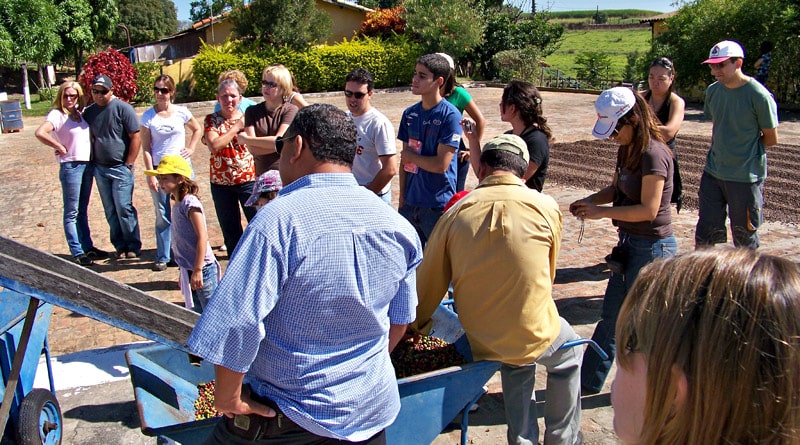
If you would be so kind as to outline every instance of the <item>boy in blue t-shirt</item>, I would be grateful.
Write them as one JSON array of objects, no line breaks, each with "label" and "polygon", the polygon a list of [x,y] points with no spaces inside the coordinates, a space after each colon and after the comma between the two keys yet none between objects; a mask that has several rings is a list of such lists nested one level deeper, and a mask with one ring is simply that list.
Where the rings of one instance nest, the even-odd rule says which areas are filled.
[{"label": "boy in blue t-shirt", "polygon": [[424,246],[445,206],[455,192],[457,171],[456,160],[454,154],[461,140],[461,113],[440,95],[440,87],[450,76],[449,62],[438,54],[426,54],[417,59],[411,87],[412,94],[421,95],[421,101],[403,111],[397,138],[403,142],[399,178],[400,193],[399,202],[399,211],[416,229]]}]

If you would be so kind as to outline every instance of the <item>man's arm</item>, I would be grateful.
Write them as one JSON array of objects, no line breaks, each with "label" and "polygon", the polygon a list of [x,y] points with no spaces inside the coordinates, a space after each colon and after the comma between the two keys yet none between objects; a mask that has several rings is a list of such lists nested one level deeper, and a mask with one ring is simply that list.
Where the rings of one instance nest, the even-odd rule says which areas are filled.
[{"label": "man's arm", "polygon": [[383,189],[392,179],[398,173],[398,156],[393,154],[389,155],[379,156],[382,166],[376,175],[370,183],[365,187],[377,194],[381,193]]},{"label": "man's arm", "polygon": [[125,165],[131,165],[135,164],[135,162],[140,152],[141,148],[141,142],[140,133],[137,128],[137,132],[129,133],[130,142],[129,145],[128,155],[125,161]]},{"label": "man's arm", "polygon": [[389,342],[388,346],[389,352],[392,352],[393,350],[403,337],[407,330],[408,324],[390,324],[389,337]]},{"label": "man's arm", "polygon": [[761,140],[765,147],[773,146],[778,144],[778,138],[777,127],[769,129],[762,129],[762,135]]},{"label": "man's arm", "polygon": [[257,414],[266,417],[274,417],[276,414],[272,408],[252,400],[249,393],[242,391],[242,386],[244,374],[236,372],[219,365],[215,365],[215,386],[214,403],[216,408],[221,412],[228,417],[232,417],[238,414]]},{"label": "man's arm", "polygon": [[408,162],[412,162],[428,172],[442,174],[446,172],[449,166],[457,147],[439,143],[437,147],[437,156],[424,156],[411,150],[406,150],[404,144],[404,149],[401,155],[401,162],[404,164]]}]

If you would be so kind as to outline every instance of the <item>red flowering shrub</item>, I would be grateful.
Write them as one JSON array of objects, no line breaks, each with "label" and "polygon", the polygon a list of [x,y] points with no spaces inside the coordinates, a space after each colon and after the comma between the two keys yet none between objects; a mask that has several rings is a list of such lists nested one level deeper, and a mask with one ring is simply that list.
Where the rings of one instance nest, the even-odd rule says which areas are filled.
[{"label": "red flowering shrub", "polygon": [[95,54],[89,57],[88,61],[83,66],[83,70],[79,78],[79,83],[90,98],[89,104],[93,101],[91,97],[91,84],[94,77],[101,74],[105,74],[111,78],[113,85],[114,95],[126,102],[130,102],[132,98],[136,95],[137,89],[136,81],[137,75],[137,71],[126,56],[110,47],[104,51]]},{"label": "red flowering shrub", "polygon": [[397,34],[403,34],[405,31],[406,20],[402,16],[404,9],[401,4],[393,8],[387,9],[376,8],[373,12],[367,13],[366,19],[362,24],[358,32],[359,35],[372,37],[389,38],[393,32]]}]

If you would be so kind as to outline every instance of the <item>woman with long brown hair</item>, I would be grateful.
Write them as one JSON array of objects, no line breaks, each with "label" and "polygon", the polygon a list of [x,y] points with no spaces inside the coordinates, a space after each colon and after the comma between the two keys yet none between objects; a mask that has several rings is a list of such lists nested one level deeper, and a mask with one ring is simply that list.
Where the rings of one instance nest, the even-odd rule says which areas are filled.
[{"label": "woman with long brown hair", "polygon": [[602,92],[595,104],[598,118],[592,133],[596,138],[610,138],[619,143],[615,172],[610,185],[595,193],[570,205],[570,213],[581,219],[610,218],[618,228],[619,242],[607,259],[611,273],[605,294],[601,316],[592,338],[610,357],[604,361],[591,347],[585,352],[582,367],[582,384],[585,395],[600,392],[613,362],[616,350],[614,331],[618,313],[632,284],[642,267],[658,258],[673,256],[677,251],[677,243],[673,235],[670,204],[673,173],[672,153],[663,141],[657,122],[643,97],[627,88],[617,87]]}]

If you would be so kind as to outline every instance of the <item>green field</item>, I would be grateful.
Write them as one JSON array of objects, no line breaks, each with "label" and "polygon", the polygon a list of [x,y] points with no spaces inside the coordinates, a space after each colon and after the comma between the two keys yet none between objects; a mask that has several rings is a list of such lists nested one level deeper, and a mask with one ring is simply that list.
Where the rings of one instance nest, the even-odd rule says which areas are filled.
[{"label": "green field", "polygon": [[646,52],[650,49],[651,33],[650,28],[633,28],[635,29],[599,30],[568,30],[564,32],[565,38],[559,50],[546,58],[545,62],[551,65],[552,69],[558,69],[566,77],[575,77],[577,65],[575,63],[576,56],[582,52],[595,51],[605,53],[611,58],[612,64],[610,68],[610,76],[619,79],[627,63],[627,54],[637,51],[641,54]]},{"label": "green field", "polygon": [[[661,14],[661,12],[656,11],[632,9],[623,9],[619,10],[600,10],[601,13],[606,14],[607,18],[606,24],[637,24],[640,20]],[[583,23],[593,23],[596,10],[576,10],[574,11],[562,11],[550,12],[551,17],[551,21],[565,25]]]}]

